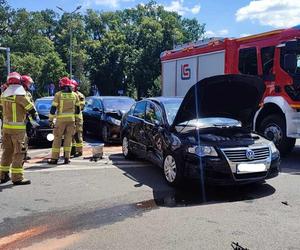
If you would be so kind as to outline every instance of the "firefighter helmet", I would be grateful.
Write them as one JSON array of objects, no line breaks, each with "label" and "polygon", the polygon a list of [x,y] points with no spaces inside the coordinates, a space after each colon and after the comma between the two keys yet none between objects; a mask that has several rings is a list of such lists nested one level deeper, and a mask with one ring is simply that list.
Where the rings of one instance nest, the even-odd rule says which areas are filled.
[{"label": "firefighter helmet", "polygon": [[21,80],[23,85],[26,90],[27,90],[31,87],[30,86],[33,82],[33,80],[30,76],[26,75],[22,75]]},{"label": "firefighter helmet", "polygon": [[75,92],[76,90],[77,92],[79,84],[76,80],[72,79],[71,82]]},{"label": "firefighter helmet", "polygon": [[64,77],[60,79],[59,84],[60,87],[64,87],[68,86],[72,87],[72,85],[71,81],[68,77]]},{"label": "firefighter helmet", "polygon": [[8,85],[13,84],[21,84],[21,75],[17,72],[12,72],[8,74],[7,79],[7,83]]}]

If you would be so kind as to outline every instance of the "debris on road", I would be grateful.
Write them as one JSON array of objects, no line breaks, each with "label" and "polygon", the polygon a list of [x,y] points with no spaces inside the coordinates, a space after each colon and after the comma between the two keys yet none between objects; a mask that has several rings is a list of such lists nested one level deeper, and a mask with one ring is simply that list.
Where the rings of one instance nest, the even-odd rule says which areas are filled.
[{"label": "debris on road", "polygon": [[231,245],[234,250],[250,250],[247,248],[243,248],[245,247],[240,246],[238,242],[234,243],[236,242],[232,242]]}]

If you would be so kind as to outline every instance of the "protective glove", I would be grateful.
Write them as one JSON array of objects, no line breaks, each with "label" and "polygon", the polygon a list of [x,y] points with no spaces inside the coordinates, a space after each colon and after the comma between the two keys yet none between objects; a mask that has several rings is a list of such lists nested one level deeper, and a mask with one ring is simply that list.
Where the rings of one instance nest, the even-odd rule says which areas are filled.
[{"label": "protective glove", "polygon": [[38,122],[34,120],[31,120],[30,122],[33,128],[36,128],[40,126]]},{"label": "protective glove", "polygon": [[[40,121],[36,119],[34,119],[31,117],[29,117],[29,120],[31,124],[34,129],[40,126],[38,122]],[[34,118],[40,118],[38,116]]]}]

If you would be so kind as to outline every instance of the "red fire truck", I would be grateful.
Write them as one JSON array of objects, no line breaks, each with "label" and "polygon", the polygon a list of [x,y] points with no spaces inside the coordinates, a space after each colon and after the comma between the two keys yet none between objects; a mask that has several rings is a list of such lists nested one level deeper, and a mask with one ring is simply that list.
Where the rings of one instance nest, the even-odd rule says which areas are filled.
[{"label": "red fire truck", "polygon": [[255,130],[262,133],[268,138],[274,141],[282,154],[287,154],[292,150],[295,144],[296,138],[300,138],[300,25],[292,28],[276,30],[264,33],[236,39],[228,38],[212,38],[178,46],[172,50],[161,53],[162,71],[162,94],[165,96],[183,96],[193,84],[206,77],[223,74],[243,74],[256,75],[262,78],[266,85],[266,90],[259,109],[255,115],[253,125]]}]

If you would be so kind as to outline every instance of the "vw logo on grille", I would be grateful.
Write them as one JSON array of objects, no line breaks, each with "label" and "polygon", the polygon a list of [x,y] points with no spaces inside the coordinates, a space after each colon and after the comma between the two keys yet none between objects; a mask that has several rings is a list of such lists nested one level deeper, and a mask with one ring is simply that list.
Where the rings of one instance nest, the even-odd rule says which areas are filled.
[{"label": "vw logo on grille", "polygon": [[250,160],[254,160],[255,156],[255,155],[254,151],[253,151],[249,149],[247,149],[246,154],[247,159]]}]

